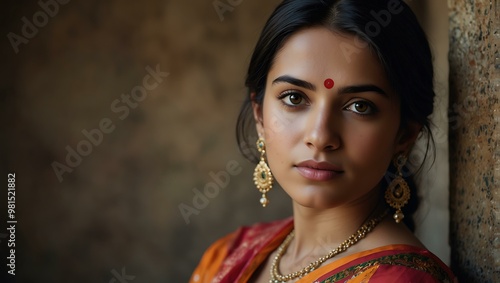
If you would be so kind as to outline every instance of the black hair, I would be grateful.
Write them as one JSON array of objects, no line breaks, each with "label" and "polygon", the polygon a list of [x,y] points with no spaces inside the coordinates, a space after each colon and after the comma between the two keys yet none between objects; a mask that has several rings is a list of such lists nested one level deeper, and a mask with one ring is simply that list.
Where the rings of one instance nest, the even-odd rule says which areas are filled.
[{"label": "black hair", "polygon": [[[249,90],[240,112],[237,123],[237,140],[241,151],[250,161],[258,161],[254,153],[249,149],[251,133],[255,131],[255,125],[252,113],[252,101],[261,105],[265,94],[267,76],[276,55],[290,36],[305,28],[323,26],[335,32],[356,36],[374,52],[382,65],[393,91],[399,97],[401,113],[400,130],[408,129],[409,123],[416,123],[422,127],[422,131],[427,137],[427,146],[426,153],[419,170],[425,160],[433,139],[430,127],[431,123],[429,117],[432,113],[435,94],[433,89],[434,77],[431,51],[425,34],[408,5],[401,0],[285,0],[275,10],[266,23],[254,50],[248,70],[245,84]],[[411,176],[405,176],[412,190],[411,203],[403,211],[407,216],[404,220],[412,230],[414,226],[411,215],[418,205],[416,187]],[[381,183],[387,185],[387,177]]]}]

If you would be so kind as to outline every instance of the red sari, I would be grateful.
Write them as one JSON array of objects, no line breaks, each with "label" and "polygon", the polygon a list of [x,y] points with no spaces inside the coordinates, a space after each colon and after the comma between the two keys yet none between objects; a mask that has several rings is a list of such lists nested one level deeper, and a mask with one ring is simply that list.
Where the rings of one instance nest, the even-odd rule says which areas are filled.
[{"label": "red sari", "polygon": [[[363,282],[378,283],[403,282],[458,282],[449,268],[438,258],[426,249],[405,245],[390,245],[350,255],[316,269],[297,281],[297,283],[329,283],[340,282],[359,283]],[[249,227],[243,227],[225,237],[220,239],[210,246],[203,256],[198,266],[193,273],[189,283],[233,283],[247,282],[260,265],[264,262],[268,255],[278,247],[293,228],[293,219],[288,219],[265,224],[259,224]]]}]

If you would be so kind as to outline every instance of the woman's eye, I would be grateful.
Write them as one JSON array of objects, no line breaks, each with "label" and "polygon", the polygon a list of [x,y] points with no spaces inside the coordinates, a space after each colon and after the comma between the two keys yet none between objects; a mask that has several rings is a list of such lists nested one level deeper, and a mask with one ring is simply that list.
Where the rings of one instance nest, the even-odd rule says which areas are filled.
[{"label": "woman's eye", "polygon": [[288,93],[285,92],[281,97],[283,103],[289,106],[297,106],[304,103],[305,100],[302,94],[296,92],[292,92]]},{"label": "woman's eye", "polygon": [[374,108],[370,103],[362,101],[358,101],[349,105],[346,109],[353,112],[358,114],[365,115],[373,114],[374,112]]},{"label": "woman's eye", "polygon": [[299,94],[293,93],[295,94],[290,94],[288,97],[288,99],[292,104],[296,105],[301,103],[302,102],[302,98]]}]

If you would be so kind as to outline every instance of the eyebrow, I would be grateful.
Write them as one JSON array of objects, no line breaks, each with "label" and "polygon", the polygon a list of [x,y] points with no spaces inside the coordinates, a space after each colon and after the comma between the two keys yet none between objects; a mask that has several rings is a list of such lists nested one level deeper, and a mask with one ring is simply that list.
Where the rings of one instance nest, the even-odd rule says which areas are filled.
[{"label": "eyebrow", "polygon": [[[367,92],[373,92],[378,93],[387,97],[389,96],[384,90],[377,86],[372,84],[360,84],[362,85],[357,85],[342,87],[338,90],[339,94],[349,94]],[[310,90],[315,91],[317,86],[309,82],[287,75],[283,75],[273,80],[272,84],[283,83],[287,83]]]},{"label": "eyebrow", "polygon": [[367,92],[373,92],[378,93],[384,96],[388,97],[388,94],[378,86],[371,84],[364,84],[362,85],[357,85],[344,87],[340,88],[339,93],[342,94],[349,94]]},{"label": "eyebrow", "polygon": [[288,75],[284,75],[277,78],[272,82],[273,85],[278,83],[282,83],[282,82],[291,84],[304,88],[314,91],[316,90],[316,88],[312,83],[299,79],[292,77]]}]

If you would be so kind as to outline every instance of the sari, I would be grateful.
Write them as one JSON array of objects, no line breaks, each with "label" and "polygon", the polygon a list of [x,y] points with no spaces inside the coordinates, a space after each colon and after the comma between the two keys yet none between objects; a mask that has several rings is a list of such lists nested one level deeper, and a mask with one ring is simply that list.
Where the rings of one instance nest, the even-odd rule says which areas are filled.
[{"label": "sari", "polygon": [[[357,283],[366,282],[375,283],[406,282],[458,282],[449,268],[436,256],[428,250],[408,245],[389,245],[350,255],[320,267],[299,279],[296,283],[329,283],[340,282]],[[194,271],[189,283],[237,283],[247,282],[258,268],[266,259],[283,241],[293,228],[293,219],[289,218],[284,220],[254,225],[250,227],[241,227],[236,231],[220,239],[210,246],[204,254],[198,266]]]}]

